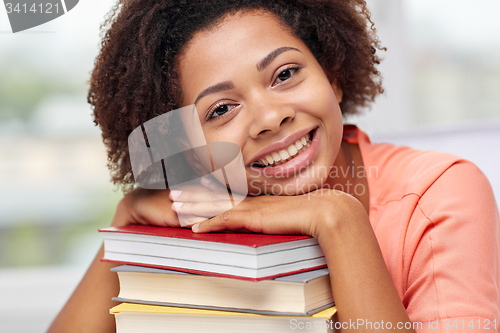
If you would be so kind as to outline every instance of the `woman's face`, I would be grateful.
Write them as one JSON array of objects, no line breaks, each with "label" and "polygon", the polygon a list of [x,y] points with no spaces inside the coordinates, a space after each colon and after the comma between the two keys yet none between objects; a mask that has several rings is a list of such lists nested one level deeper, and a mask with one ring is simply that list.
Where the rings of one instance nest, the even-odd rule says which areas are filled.
[{"label": "woman's face", "polygon": [[256,195],[266,194],[289,195],[305,193],[320,187],[324,183],[340,149],[342,133],[342,117],[339,104],[342,94],[340,89],[330,82],[318,62],[305,44],[286,30],[276,17],[265,11],[232,14],[215,28],[197,33],[187,46],[179,60],[180,83],[183,93],[182,106],[195,104],[207,142],[231,142],[240,146],[246,170],[249,194]]}]

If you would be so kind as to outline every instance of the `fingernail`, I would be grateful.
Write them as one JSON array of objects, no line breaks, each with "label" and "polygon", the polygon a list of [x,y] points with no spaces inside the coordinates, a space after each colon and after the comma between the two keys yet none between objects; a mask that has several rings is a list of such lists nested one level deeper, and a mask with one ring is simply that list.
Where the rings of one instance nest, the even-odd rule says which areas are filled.
[{"label": "fingernail", "polygon": [[199,228],[199,223],[196,224],[192,226],[192,230],[193,232],[197,232]]},{"label": "fingernail", "polygon": [[172,198],[175,199],[176,199],[181,195],[182,191],[176,190],[172,190],[170,193]]},{"label": "fingernail", "polygon": [[174,202],[173,205],[175,209],[179,209],[183,204],[183,202]]}]

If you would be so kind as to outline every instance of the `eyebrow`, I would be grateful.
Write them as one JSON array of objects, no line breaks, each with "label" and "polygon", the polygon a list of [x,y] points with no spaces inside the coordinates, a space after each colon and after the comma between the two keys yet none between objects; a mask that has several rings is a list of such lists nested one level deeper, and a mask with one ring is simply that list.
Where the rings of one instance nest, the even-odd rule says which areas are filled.
[{"label": "eyebrow", "polygon": [[257,64],[257,67],[258,71],[262,71],[279,55],[287,51],[293,50],[301,52],[300,50],[294,47],[281,47],[271,52],[263,59]]},{"label": "eyebrow", "polygon": [[[271,52],[265,57],[257,64],[257,68],[259,72],[264,70],[276,57],[283,53],[287,51],[294,50],[300,52],[300,50],[294,47],[281,47]],[[202,98],[206,95],[223,91],[233,89],[235,88],[234,83],[230,81],[225,81],[209,87],[201,92],[197,97],[194,103],[195,104]]]},{"label": "eyebrow", "polygon": [[218,92],[227,90],[234,89],[234,84],[230,81],[225,81],[212,86],[202,91],[197,97],[194,103],[195,104],[196,104],[198,100],[207,95],[210,94]]}]

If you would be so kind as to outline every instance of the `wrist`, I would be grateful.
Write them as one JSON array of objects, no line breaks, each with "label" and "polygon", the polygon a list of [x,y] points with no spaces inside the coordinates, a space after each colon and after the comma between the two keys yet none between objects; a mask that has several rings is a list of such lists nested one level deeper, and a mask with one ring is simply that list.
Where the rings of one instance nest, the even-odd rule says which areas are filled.
[{"label": "wrist", "polygon": [[128,208],[128,204],[129,203],[125,202],[129,198],[126,196],[120,200],[118,204],[112,221],[111,226],[114,227],[124,226],[128,224],[127,213]]},{"label": "wrist", "polygon": [[369,224],[369,220],[368,215],[362,203],[354,197],[344,192],[329,189],[327,195],[324,195],[326,202],[321,205],[317,210],[320,215],[316,222],[315,231],[315,238],[317,238],[320,244],[323,242],[331,242],[334,237],[339,237],[349,229],[356,228],[363,224]]}]

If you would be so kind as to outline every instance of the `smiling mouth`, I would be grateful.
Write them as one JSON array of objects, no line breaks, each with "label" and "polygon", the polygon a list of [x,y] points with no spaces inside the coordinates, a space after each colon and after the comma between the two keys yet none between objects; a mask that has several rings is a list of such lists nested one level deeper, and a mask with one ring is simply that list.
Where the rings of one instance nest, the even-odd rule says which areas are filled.
[{"label": "smiling mouth", "polygon": [[300,155],[302,153],[307,150],[310,145],[312,141],[312,131],[307,134],[285,149],[280,150],[272,153],[259,160],[252,163],[252,166],[261,167],[259,168],[274,167],[280,165],[289,161]]}]

